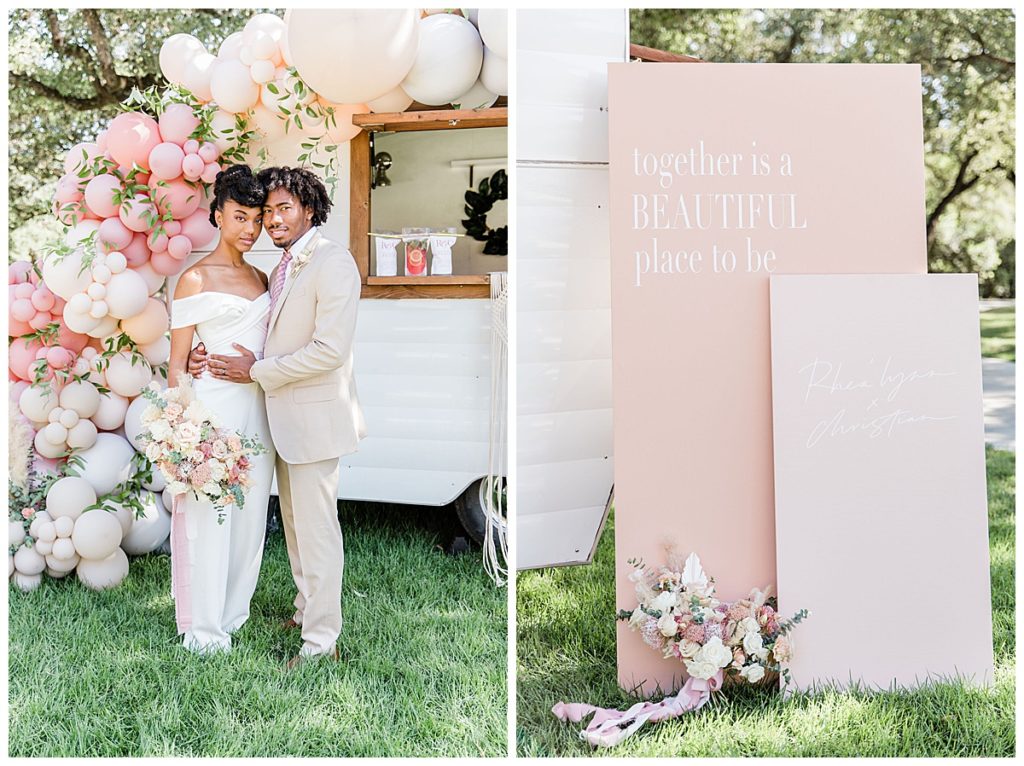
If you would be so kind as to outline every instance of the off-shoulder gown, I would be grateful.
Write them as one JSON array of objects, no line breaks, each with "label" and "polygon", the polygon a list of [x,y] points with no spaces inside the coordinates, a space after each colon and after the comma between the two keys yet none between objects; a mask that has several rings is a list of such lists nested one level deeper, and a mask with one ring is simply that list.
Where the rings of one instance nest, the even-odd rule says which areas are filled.
[{"label": "off-shoulder gown", "polygon": [[[254,458],[244,508],[229,507],[225,523],[217,524],[217,513],[209,502],[200,502],[188,492],[179,499],[172,523],[172,562],[173,584],[178,630],[187,649],[204,652],[230,649],[231,635],[247,621],[260,570],[270,490],[274,470],[275,456],[266,413],[264,393],[256,383],[242,384],[218,380],[206,372],[192,383],[196,395],[219,420],[220,425],[257,438],[269,451]],[[269,292],[251,300],[233,294],[211,291],[172,301],[171,329],[192,326],[210,354],[235,355],[234,342],[260,355],[264,348],[270,312]]]}]

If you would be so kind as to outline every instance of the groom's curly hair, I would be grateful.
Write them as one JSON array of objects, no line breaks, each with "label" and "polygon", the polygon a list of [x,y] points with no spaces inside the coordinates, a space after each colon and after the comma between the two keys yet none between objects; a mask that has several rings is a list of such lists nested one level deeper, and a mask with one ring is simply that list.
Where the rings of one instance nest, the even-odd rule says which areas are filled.
[{"label": "groom's curly hair", "polygon": [[261,209],[267,196],[267,191],[254,175],[251,168],[246,165],[232,165],[217,174],[214,185],[214,196],[210,212],[210,222],[217,227],[215,212],[223,209],[226,202],[231,200],[244,207]]},{"label": "groom's curly hair", "polygon": [[284,188],[299,200],[300,204],[305,208],[312,210],[312,225],[318,226],[326,222],[332,203],[324,185],[315,173],[305,168],[279,167],[270,167],[259,172],[257,178],[268,194],[278,188]]}]

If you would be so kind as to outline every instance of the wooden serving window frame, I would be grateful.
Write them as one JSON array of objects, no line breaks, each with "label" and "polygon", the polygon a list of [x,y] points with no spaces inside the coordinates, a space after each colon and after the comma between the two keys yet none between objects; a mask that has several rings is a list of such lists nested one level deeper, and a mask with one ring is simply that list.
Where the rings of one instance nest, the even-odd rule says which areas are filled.
[{"label": "wooden serving window frame", "polygon": [[410,131],[443,130],[494,127],[508,127],[508,108],[503,106],[477,110],[431,109],[395,113],[365,114],[353,115],[352,122],[364,129],[350,143],[350,249],[360,271],[362,283],[361,298],[490,298],[490,278],[488,274],[437,276],[374,276],[369,274],[371,241],[370,230],[371,209],[370,205],[372,172],[371,161],[371,133],[386,131]]}]

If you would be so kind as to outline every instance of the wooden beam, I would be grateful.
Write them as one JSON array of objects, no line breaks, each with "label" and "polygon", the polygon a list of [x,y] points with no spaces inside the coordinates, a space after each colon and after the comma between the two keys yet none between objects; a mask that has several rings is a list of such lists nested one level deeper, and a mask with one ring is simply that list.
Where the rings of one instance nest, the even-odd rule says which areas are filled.
[{"label": "wooden beam", "polygon": [[672,62],[695,63],[707,63],[695,57],[665,51],[631,43],[630,46],[630,58],[648,62]]},{"label": "wooden beam", "polygon": [[469,275],[438,275],[416,276],[368,276],[366,283],[370,285],[479,285],[487,285],[491,282],[489,274],[473,274]]},{"label": "wooden beam", "polygon": [[459,298],[470,299],[490,298],[490,286],[485,284],[368,284],[362,287],[361,294],[361,299],[405,299],[409,298],[426,299]]},{"label": "wooden beam", "polygon": [[352,117],[352,122],[368,131],[394,131],[458,129],[508,126],[508,109],[493,107],[488,109],[470,110],[440,109],[391,113],[367,114],[357,114]]},{"label": "wooden beam", "polygon": [[349,248],[358,267],[364,284],[369,274],[370,259],[369,246],[371,176],[370,157],[370,135],[362,131],[350,141],[350,218],[349,223],[350,235]]}]

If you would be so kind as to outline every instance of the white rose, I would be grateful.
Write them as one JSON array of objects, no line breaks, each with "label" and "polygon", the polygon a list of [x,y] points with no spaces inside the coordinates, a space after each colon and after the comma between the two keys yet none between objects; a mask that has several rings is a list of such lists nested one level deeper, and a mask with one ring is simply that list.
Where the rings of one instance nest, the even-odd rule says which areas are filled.
[{"label": "white rose", "polygon": [[712,663],[717,668],[723,668],[732,662],[733,657],[730,649],[724,645],[720,637],[714,636],[706,643],[694,657],[695,661]]},{"label": "white rose", "polygon": [[186,421],[179,424],[175,430],[175,436],[178,442],[183,446],[193,446],[199,443],[201,437],[201,433],[199,428],[194,422]]},{"label": "white rose", "polygon": [[666,637],[672,637],[676,635],[678,628],[675,618],[670,612],[666,612],[658,621],[658,627],[661,633]]},{"label": "white rose", "polygon": [[149,431],[152,437],[157,441],[164,441],[171,437],[172,431],[169,425],[164,420],[157,420],[150,424],[149,425]]},{"label": "white rose", "polygon": [[155,462],[160,458],[162,451],[161,447],[158,443],[152,442],[146,446],[145,454],[148,460]]},{"label": "white rose", "polygon": [[683,641],[679,643],[679,648],[680,656],[684,658],[693,658],[698,653],[701,648],[700,644],[694,641],[685,638]]},{"label": "white rose", "polygon": [[213,498],[220,497],[222,493],[220,485],[217,483],[212,481],[202,485],[201,491],[208,496]]},{"label": "white rose", "polygon": [[671,591],[663,591],[650,603],[650,608],[656,610],[663,612],[668,612],[678,604],[678,597],[676,593]]},{"label": "white rose", "polygon": [[161,415],[161,410],[156,406],[151,404],[145,408],[141,416],[141,423],[147,425],[159,419]]},{"label": "white rose", "polygon": [[197,449],[192,449],[188,455],[188,459],[193,463],[198,465],[202,463],[205,459],[205,455],[201,451]]},{"label": "white rose", "polygon": [[759,633],[760,627],[756,619],[752,617],[747,617],[740,620],[739,626],[742,630],[744,634],[751,632]]},{"label": "white rose", "polygon": [[210,459],[207,466],[210,468],[212,479],[219,482],[221,480],[227,475],[227,470],[223,463],[216,459]]},{"label": "white rose", "polygon": [[171,495],[174,496],[184,494],[188,490],[188,486],[184,483],[179,481],[172,481],[166,486]]},{"label": "white rose", "polygon": [[748,655],[755,656],[760,656],[764,651],[762,636],[757,632],[749,632],[744,636],[743,643],[744,650]]},{"label": "white rose", "polygon": [[740,673],[741,676],[751,683],[755,683],[761,680],[765,674],[765,670],[763,666],[759,664],[754,664],[743,667]]},{"label": "white rose", "polygon": [[690,676],[700,679],[705,680],[709,679],[715,675],[719,670],[718,666],[711,662],[696,660],[685,660],[687,670]]}]

